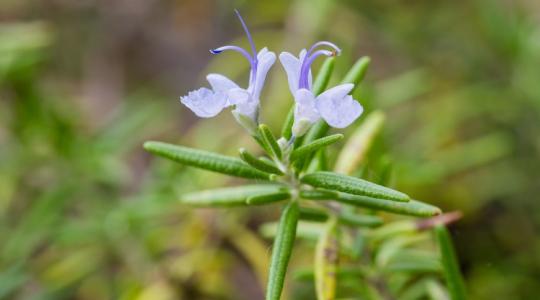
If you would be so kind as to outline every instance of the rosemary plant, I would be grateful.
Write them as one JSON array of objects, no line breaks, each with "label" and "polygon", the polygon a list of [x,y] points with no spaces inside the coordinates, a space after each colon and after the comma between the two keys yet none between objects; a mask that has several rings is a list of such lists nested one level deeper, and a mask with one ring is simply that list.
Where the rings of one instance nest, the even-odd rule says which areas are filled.
[{"label": "rosemary plant", "polygon": [[[283,207],[278,224],[263,225],[263,233],[274,237],[266,293],[266,300],[277,300],[281,298],[290,258],[297,238],[316,239],[314,267],[296,271],[294,278],[314,280],[317,299],[326,300],[359,295],[362,299],[417,299],[427,295],[435,299],[465,299],[464,286],[445,225],[459,218],[459,213],[442,214],[440,208],[414,199],[402,192],[352,175],[364,161],[366,154],[385,121],[382,112],[372,112],[342,149],[333,168],[328,165],[324,149],[344,138],[343,134],[329,134],[330,127],[343,128],[355,121],[363,112],[362,106],[350,95],[363,78],[370,61],[367,57],[360,58],[344,77],[340,85],[326,90],[340,48],[326,41],[316,43],[308,50],[303,50],[297,58],[288,52],[281,53],[279,57],[287,74],[295,105],[288,114],[278,139],[269,127],[259,122],[259,98],[267,72],[276,60],[276,55],[265,48],[258,53],[245,23],[237,13],[249,39],[252,53],[236,46],[225,46],[210,51],[215,54],[228,50],[238,51],[247,58],[251,66],[249,88],[243,89],[222,75],[211,74],[207,77],[213,89],[201,88],[181,98],[182,103],[200,117],[212,117],[228,106],[234,106],[233,115],[261,147],[264,154],[261,158],[243,148],[239,149],[239,158],[155,141],[145,142],[144,147],[147,151],[182,164],[228,175],[255,180],[253,184],[185,194],[180,200],[184,204],[196,207],[231,207],[282,203]],[[311,64],[318,56],[328,56],[312,84]],[[383,219],[383,212],[428,219],[417,221],[413,219]],[[438,242],[440,253],[433,247],[420,246],[427,241]],[[302,224],[317,224],[311,232]],[[446,288],[437,274],[446,279]],[[396,279],[388,277],[398,273],[402,275]],[[430,229],[435,233],[435,240],[429,234]]]}]

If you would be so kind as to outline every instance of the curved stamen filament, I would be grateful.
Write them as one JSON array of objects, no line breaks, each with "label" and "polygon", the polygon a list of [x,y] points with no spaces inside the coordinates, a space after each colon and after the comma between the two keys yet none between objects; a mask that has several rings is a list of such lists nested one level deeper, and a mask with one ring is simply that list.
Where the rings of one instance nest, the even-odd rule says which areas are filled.
[{"label": "curved stamen filament", "polygon": [[218,54],[224,51],[230,50],[239,52],[241,54],[245,57],[246,57],[249,62],[252,63],[253,61],[252,57],[251,56],[247,51],[242,48],[237,46],[227,45],[228,46],[223,46],[215,49],[211,49],[210,52],[213,54]]},{"label": "curved stamen filament", "polygon": [[338,53],[336,51],[320,50],[319,50],[308,56],[306,55],[302,64],[300,72],[299,81],[299,88],[309,89],[309,81],[308,79],[311,65],[318,56],[324,55],[330,57],[330,56],[334,56]]},{"label": "curved stamen filament", "polygon": [[307,51],[307,56],[311,55],[312,52],[317,48],[321,46],[327,46],[335,50],[338,56],[341,52],[341,49],[334,44],[328,41],[319,41],[312,45],[308,52]]}]

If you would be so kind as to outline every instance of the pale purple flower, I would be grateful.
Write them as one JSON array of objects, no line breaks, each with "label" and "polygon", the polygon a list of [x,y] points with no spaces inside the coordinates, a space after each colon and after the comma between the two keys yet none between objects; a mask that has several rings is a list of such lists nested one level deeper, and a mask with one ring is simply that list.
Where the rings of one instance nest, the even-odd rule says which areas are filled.
[{"label": "pale purple flower", "polygon": [[236,51],[245,56],[251,65],[251,69],[248,88],[245,89],[238,86],[235,82],[220,74],[208,74],[207,79],[211,86],[211,90],[204,87],[194,91],[189,92],[186,96],[180,97],[181,102],[193,111],[199,117],[207,118],[215,116],[228,106],[235,106],[233,113],[239,122],[250,129],[258,123],[259,99],[265,80],[267,73],[275,61],[276,55],[264,48],[257,53],[255,46],[250,33],[244,21],[238,12],[235,10],[249,41],[251,48],[251,53],[240,47],[229,45],[210,50],[211,54],[218,54],[224,51],[231,50]]},{"label": "pale purple flower", "polygon": [[[340,49],[330,42],[322,41],[314,44],[307,52],[305,49],[301,51],[298,58],[287,52],[282,52],[279,58],[287,74],[290,90],[295,100],[294,122],[292,130],[294,136],[298,137],[304,135],[311,126],[322,118],[331,126],[337,128],[343,128],[348,126],[361,115],[363,111],[363,107],[349,94],[355,86],[352,84],[342,84],[329,89],[317,96],[314,95],[312,90],[311,65],[316,58],[322,55],[327,56],[334,56],[340,53]],[[332,51],[326,50],[316,50],[322,46],[332,47]]]}]

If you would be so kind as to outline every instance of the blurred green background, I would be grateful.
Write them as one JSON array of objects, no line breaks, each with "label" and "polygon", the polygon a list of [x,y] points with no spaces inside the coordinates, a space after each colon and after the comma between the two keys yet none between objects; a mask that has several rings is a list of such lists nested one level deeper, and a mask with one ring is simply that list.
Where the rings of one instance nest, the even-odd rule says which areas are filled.
[{"label": "blurred green background", "polygon": [[[232,9],[239,8],[250,27],[258,47],[268,46],[272,51],[298,51],[321,39],[333,41],[345,50],[337,60],[336,73],[342,75],[359,56],[367,55],[373,58],[368,76],[355,96],[368,110],[383,109],[388,118],[380,144],[390,149],[385,159],[394,166],[393,185],[418,198],[435,204],[446,210],[462,210],[465,217],[451,228],[472,299],[537,299],[540,291],[540,1],[360,1],[346,0],[248,1],[168,0],[68,1],[2,0],[0,7],[0,299],[262,299],[270,241],[261,238],[256,229],[263,222],[275,219],[279,211],[266,208],[230,210],[187,210],[174,201],[182,192],[239,183],[226,177],[179,166],[145,153],[140,146],[144,140],[155,139],[235,155],[237,147],[257,148],[228,112],[209,120],[200,120],[178,102],[178,97],[206,83],[204,77],[209,72],[223,73],[241,82],[247,82],[248,65],[242,56],[228,53],[213,57],[207,49],[229,43],[248,45]],[[262,96],[262,119],[277,131],[292,102],[281,65],[274,65]],[[310,250],[299,247],[293,255],[293,266],[310,262]]]}]

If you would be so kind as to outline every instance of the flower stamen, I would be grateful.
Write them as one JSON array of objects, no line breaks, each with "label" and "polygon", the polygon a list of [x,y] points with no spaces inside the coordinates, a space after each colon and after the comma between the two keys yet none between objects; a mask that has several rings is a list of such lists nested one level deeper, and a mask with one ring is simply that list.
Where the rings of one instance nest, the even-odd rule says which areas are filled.
[{"label": "flower stamen", "polygon": [[254,42],[247,26],[240,14],[238,10],[235,9],[235,12],[244,30],[251,48],[252,54],[240,47],[232,45],[228,45],[220,47],[215,49],[211,49],[210,52],[213,54],[218,54],[224,51],[230,50],[239,52],[241,54],[249,61],[251,69],[249,81],[250,81],[250,87],[255,85],[258,63],[256,48]]},{"label": "flower stamen", "polygon": [[322,55],[326,56],[331,57],[336,55],[336,51],[320,50],[316,51],[310,55],[306,55],[302,64],[299,79],[299,88],[310,89],[309,84],[309,79],[308,79],[310,71],[310,68],[312,64],[316,58]]},{"label": "flower stamen", "polygon": [[231,45],[226,45],[228,46],[223,46],[215,49],[211,49],[210,52],[213,54],[219,54],[225,51],[230,50],[239,52],[241,54],[248,59],[248,60],[251,64],[253,60],[251,55],[244,49],[240,47]]},{"label": "flower stamen", "polygon": [[312,45],[307,54],[309,56],[315,49],[320,47],[323,46],[327,46],[333,49],[337,54],[338,56],[341,52],[341,49],[335,45],[335,44],[328,41],[319,41]]}]

